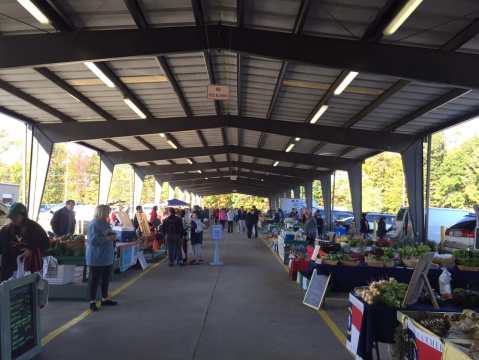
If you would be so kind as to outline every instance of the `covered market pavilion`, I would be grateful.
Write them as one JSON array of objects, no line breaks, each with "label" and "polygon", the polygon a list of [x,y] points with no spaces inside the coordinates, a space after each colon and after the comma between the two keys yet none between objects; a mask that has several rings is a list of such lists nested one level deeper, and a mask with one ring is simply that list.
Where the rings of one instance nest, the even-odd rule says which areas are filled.
[{"label": "covered market pavilion", "polygon": [[[479,27],[473,17],[479,5],[467,0],[456,1],[452,10],[448,1],[425,1],[393,35],[383,36],[385,29],[408,1],[399,0],[337,1],[179,1],[32,1],[46,18],[38,22],[15,0],[0,3],[0,11],[8,16],[1,19],[0,58],[0,111],[30,124],[34,139],[28,203],[30,214],[34,219],[38,214],[53,144],[60,142],[77,142],[98,151],[101,159],[100,203],[106,203],[114,165],[130,163],[135,171],[135,204],[139,202],[144,175],[154,175],[158,182],[169,181],[200,196],[233,191],[268,196],[273,207],[277,207],[277,199],[292,188],[304,185],[307,202],[311,205],[312,179],[321,180],[326,211],[330,212],[331,196],[330,173],[336,169],[348,171],[355,217],[361,213],[361,164],[367,158],[382,151],[398,152],[402,156],[413,228],[419,240],[424,234],[423,170],[423,141],[432,133],[478,116],[479,76],[476,70]],[[228,86],[228,100],[208,100],[206,91],[209,84]]]},{"label": "covered market pavilion", "polygon": [[[362,164],[367,158],[384,151],[399,153],[402,158],[413,230],[418,241],[424,240],[424,200],[423,149],[431,134],[479,115],[479,17],[479,2],[467,0],[426,0],[422,1],[394,0],[202,0],[180,1],[126,0],[108,1],[86,0],[4,0],[0,7],[0,112],[27,123],[33,139],[29,177],[28,206],[30,216],[37,219],[54,143],[75,142],[97,151],[101,160],[99,203],[107,203],[114,166],[130,163],[135,173],[134,204],[139,204],[145,175],[153,175],[158,185],[166,181],[192,193],[197,198],[213,194],[237,192],[268,197],[272,208],[278,208],[278,199],[304,185],[307,206],[312,207],[312,181],[320,179],[326,216],[331,213],[331,175],[336,169],[348,172],[354,217],[360,219],[362,199]],[[228,94],[221,101],[207,96],[208,85],[225,86]],[[398,17],[412,2],[421,4],[398,21]]]}]

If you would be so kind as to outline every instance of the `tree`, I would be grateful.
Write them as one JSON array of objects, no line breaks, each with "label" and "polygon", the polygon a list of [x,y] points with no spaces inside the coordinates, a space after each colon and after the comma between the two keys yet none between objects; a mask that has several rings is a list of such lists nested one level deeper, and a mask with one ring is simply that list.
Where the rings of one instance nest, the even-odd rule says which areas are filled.
[{"label": "tree", "polygon": [[246,209],[252,208],[252,206],[256,206],[259,210],[264,211],[268,210],[269,206],[267,198],[260,197],[237,193],[214,195],[203,197],[203,206],[209,208],[239,208],[242,206]]}]

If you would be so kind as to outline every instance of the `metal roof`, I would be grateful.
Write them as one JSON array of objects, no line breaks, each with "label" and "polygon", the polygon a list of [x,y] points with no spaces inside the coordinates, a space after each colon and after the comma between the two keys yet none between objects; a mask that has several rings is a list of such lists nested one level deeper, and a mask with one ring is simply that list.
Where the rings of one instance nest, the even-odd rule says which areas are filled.
[{"label": "metal roof", "polygon": [[[189,163],[209,174],[232,171],[262,174],[277,174],[292,182],[326,172],[347,167],[353,161],[360,161],[382,150],[402,151],[407,142],[479,115],[479,79],[473,66],[479,59],[479,2],[472,0],[448,0],[425,0],[393,36],[382,36],[382,30],[405,0],[160,0],[38,0],[34,2],[49,16],[50,24],[39,24],[16,0],[4,0],[0,4],[0,111],[38,126],[49,134],[74,134],[78,130],[66,129],[72,123],[109,122],[111,129],[82,131],[72,139],[105,153],[172,150],[171,142],[178,148],[176,155],[168,159],[145,161],[138,156],[135,164],[144,169],[153,165],[160,175],[198,171],[184,169]],[[212,83],[229,86],[229,100],[215,102],[207,99],[207,86]],[[83,64],[92,59],[116,84],[115,88],[108,87]],[[360,73],[341,95],[333,95],[334,89],[351,69]],[[146,115],[146,120],[140,119],[122,100],[129,97]],[[316,111],[325,103],[329,107],[314,126],[309,123]],[[197,156],[183,156],[189,148],[203,148],[207,150]],[[136,121],[145,129],[128,132]],[[289,144],[296,144],[290,153],[284,152]],[[304,154],[312,154],[311,162]],[[203,193],[215,192],[214,187]],[[216,127],[213,118],[220,119]]]}]

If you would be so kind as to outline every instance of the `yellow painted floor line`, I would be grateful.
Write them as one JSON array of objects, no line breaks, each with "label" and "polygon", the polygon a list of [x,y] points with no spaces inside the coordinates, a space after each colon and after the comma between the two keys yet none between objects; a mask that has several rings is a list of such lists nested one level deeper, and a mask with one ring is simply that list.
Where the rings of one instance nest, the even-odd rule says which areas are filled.
[{"label": "yellow painted floor line", "polygon": [[[346,347],[346,336],[339,328],[326,311],[321,308],[318,312],[319,315],[330,330],[342,345]],[[269,245],[265,240],[261,238],[261,240],[265,246],[269,249],[274,256],[280,263],[285,271],[289,274],[289,268],[284,263],[277,253],[273,251]]]},{"label": "yellow painted floor line", "polygon": [[[46,335],[42,339],[42,345],[44,346],[71,328],[90,315],[93,312],[89,309],[87,309],[74,318],[52,331]],[[135,283],[147,274],[153,270],[159,267],[167,258],[165,258],[159,262],[152,265],[142,272],[122,285],[118,288],[111,292],[111,297],[115,297],[117,296]]]}]

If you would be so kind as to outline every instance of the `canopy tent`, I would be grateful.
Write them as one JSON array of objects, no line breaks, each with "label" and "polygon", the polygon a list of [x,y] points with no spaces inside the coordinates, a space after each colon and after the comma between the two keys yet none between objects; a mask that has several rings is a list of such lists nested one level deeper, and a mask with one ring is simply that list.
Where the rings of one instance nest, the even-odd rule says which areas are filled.
[{"label": "canopy tent", "polygon": [[[393,151],[402,154],[413,217],[422,215],[422,182],[411,179],[422,176],[420,141],[427,135],[479,115],[479,73],[476,69],[479,58],[479,27],[476,20],[463,15],[479,13],[479,2],[459,0],[452,7],[449,0],[424,1],[393,36],[383,36],[384,30],[404,4],[405,0],[283,0],[246,1],[202,0],[154,3],[136,0],[104,2],[99,13],[97,0],[65,1],[35,0],[36,5],[50,21],[32,26],[33,18],[18,2],[0,2],[0,12],[6,15],[0,19],[0,112],[28,123],[35,137],[29,208],[32,217],[37,216],[48,168],[52,145],[57,142],[74,141],[96,150],[101,156],[100,199],[107,198],[114,166],[126,162],[135,168],[135,203],[140,199],[144,175],[154,175],[157,182],[166,181],[201,196],[236,191],[274,198],[306,184],[310,198],[309,182],[318,178],[324,183],[323,196],[330,198],[329,175],[336,169],[348,171],[352,184],[354,214],[361,213],[361,163],[381,151]],[[229,95],[221,101],[206,97],[208,84],[226,85]],[[353,80],[343,88],[345,79]],[[414,220],[417,227],[423,222]]]},{"label": "canopy tent", "polygon": [[166,205],[170,207],[189,207],[190,205],[190,204],[178,199],[174,198],[175,199],[171,199],[166,202]]}]

